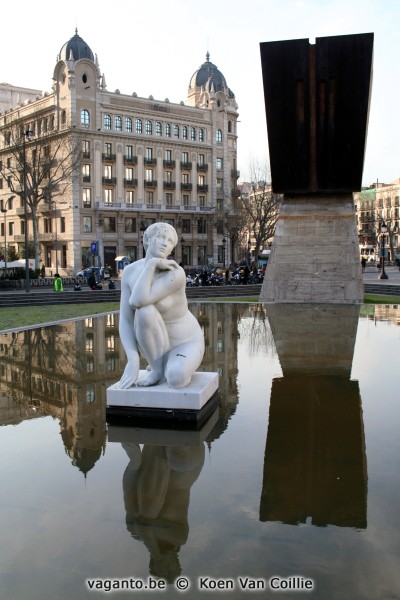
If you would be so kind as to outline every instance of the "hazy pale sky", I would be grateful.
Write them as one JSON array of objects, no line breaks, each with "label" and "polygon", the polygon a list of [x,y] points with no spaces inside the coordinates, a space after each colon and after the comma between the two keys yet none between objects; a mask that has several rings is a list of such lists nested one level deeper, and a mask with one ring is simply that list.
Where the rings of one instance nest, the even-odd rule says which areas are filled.
[{"label": "hazy pale sky", "polygon": [[238,166],[244,179],[252,159],[266,161],[268,154],[267,136],[259,46],[260,42],[300,38],[308,38],[312,44],[316,37],[373,32],[375,36],[374,49],[374,73],[363,183],[369,184],[377,180],[388,183],[400,177],[399,109],[400,17],[400,0],[203,0],[196,2],[189,0],[153,0],[149,2],[134,0],[84,0],[69,0],[65,3],[22,0],[16,3],[6,2],[2,8],[2,20],[0,81],[47,91],[51,89],[53,72],[57,56],[63,44],[73,36],[77,26],[79,34],[98,56],[101,71],[105,74],[108,90],[129,94],[136,92],[141,98],[153,95],[156,100],[186,101],[189,81],[193,73],[205,60],[206,51],[210,51],[210,59],[223,73],[239,104],[238,149]]}]

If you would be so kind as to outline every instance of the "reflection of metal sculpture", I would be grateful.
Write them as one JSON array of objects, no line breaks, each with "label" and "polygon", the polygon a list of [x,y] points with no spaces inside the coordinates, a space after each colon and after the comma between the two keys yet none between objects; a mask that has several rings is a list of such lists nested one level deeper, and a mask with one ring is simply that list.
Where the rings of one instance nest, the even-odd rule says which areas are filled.
[{"label": "reflection of metal sculpture", "polygon": [[[204,353],[204,337],[197,321],[188,309],[186,294],[186,280],[184,270],[173,260],[168,259],[178,240],[175,229],[167,223],[155,223],[146,229],[143,238],[146,257],[127,266],[123,272],[121,288],[120,336],[127,355],[128,361],[123,375],[119,383],[119,389],[128,388],[137,382],[138,386],[151,386],[161,381],[164,377],[169,385],[176,388],[186,387],[190,382],[192,376],[201,363]],[[139,380],[139,349],[148,362],[148,370],[143,378]]]},{"label": "reflection of metal sculpture", "polygon": [[359,311],[357,306],[276,306],[269,307],[268,314],[283,372],[283,377],[274,379],[272,385],[267,439],[265,452],[263,486],[260,505],[260,521],[280,521],[290,524],[305,523],[308,517],[312,517],[312,524],[320,526],[330,524],[349,527],[366,528],[367,480],[365,445],[360,394],[358,382],[350,380],[351,369]]}]

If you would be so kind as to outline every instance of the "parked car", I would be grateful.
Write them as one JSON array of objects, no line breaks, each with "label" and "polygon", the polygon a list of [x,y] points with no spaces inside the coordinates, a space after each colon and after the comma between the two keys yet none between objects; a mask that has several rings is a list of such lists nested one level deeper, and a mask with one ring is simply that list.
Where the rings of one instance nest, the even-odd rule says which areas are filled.
[{"label": "parked car", "polygon": [[90,276],[92,272],[95,274],[97,280],[104,280],[110,278],[110,272],[103,267],[97,268],[99,267],[88,267],[76,273],[76,278],[82,282]]}]

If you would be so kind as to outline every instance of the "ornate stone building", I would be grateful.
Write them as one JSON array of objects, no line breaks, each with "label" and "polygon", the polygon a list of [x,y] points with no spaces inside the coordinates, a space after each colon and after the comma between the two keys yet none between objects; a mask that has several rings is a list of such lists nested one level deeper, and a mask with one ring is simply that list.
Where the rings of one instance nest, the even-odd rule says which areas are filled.
[{"label": "ornate stone building", "polygon": [[[109,266],[114,274],[118,269],[118,257],[126,256],[133,261],[142,257],[142,231],[153,221],[167,221],[176,228],[180,239],[174,257],[186,267],[235,261],[237,253],[233,202],[236,196],[237,178],[237,102],[223,75],[211,61],[208,52],[205,61],[190,77],[186,104],[140,97],[107,90],[105,76],[101,73],[97,57],[77,32],[61,49],[54,69],[52,92],[11,106],[0,114],[0,201],[6,210],[0,244],[4,247],[4,232],[8,243],[16,247],[25,242],[24,197],[21,187],[15,192],[12,181],[12,143],[9,132],[14,126],[27,137],[23,140],[27,169],[35,157],[32,144],[39,144],[43,135],[48,145],[53,137],[74,140],[82,149],[79,166],[74,169],[67,187],[63,184],[40,202],[34,220],[28,210],[28,240],[32,240],[32,219],[38,223],[37,236],[40,246],[40,263],[45,265],[47,272],[57,270],[63,275],[72,275],[85,266],[99,263]],[[48,167],[54,170],[61,159],[55,157]]]}]

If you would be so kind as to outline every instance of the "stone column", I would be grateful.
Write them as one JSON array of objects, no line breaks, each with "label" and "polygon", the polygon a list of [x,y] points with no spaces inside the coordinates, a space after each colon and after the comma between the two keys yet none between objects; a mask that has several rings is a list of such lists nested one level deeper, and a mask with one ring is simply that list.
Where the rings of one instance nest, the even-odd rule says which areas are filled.
[{"label": "stone column", "polygon": [[284,196],[276,229],[273,247],[260,296],[261,302],[296,303],[332,303],[343,304],[362,303],[364,295],[363,283],[359,252],[356,219],[352,193],[347,194],[305,195]]}]

